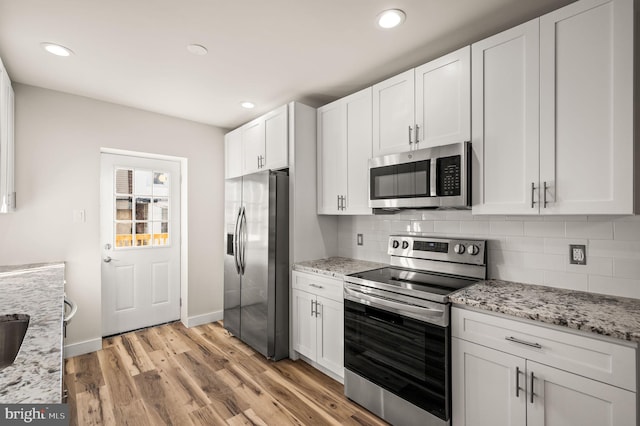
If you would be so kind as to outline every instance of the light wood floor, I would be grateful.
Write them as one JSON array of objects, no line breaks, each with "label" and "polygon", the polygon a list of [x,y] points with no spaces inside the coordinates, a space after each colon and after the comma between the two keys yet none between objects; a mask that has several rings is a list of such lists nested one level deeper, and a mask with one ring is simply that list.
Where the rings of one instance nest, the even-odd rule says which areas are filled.
[{"label": "light wood floor", "polygon": [[68,359],[65,365],[65,378],[69,393],[69,405],[72,425],[223,425],[322,425],[326,424],[357,425],[386,425],[381,420],[344,397],[342,385],[319,372],[302,361],[283,360],[275,363],[268,360],[232,336],[217,323],[187,329],[180,323],[173,323],[105,339],[100,351]]}]

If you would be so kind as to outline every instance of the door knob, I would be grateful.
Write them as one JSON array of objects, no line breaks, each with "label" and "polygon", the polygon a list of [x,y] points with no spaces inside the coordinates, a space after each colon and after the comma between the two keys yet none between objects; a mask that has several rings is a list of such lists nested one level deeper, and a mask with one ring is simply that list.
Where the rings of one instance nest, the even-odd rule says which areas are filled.
[{"label": "door knob", "polygon": [[107,257],[104,257],[103,261],[106,263],[108,263],[112,261],[112,258],[109,256],[105,256]]}]

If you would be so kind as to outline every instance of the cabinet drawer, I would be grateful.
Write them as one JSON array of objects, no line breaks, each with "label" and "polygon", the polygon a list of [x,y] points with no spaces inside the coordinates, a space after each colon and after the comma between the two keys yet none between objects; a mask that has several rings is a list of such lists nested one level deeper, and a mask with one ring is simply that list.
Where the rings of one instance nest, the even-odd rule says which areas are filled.
[{"label": "cabinet drawer", "polygon": [[343,281],[339,279],[322,276],[317,274],[294,271],[293,274],[293,288],[307,292],[343,303]]},{"label": "cabinet drawer", "polygon": [[602,340],[567,331],[561,331],[538,325],[533,321],[509,319],[501,316],[462,309],[453,307],[452,312],[452,336],[456,337],[544,364],[636,392],[636,351],[634,347]]}]

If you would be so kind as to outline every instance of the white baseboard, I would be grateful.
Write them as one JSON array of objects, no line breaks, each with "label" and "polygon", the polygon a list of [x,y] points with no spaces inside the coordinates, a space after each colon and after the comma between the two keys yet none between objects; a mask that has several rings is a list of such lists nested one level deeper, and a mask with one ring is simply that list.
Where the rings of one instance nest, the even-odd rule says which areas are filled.
[{"label": "white baseboard", "polygon": [[188,317],[186,321],[182,321],[185,326],[189,328],[209,323],[218,321],[223,319],[223,311],[215,311],[217,312],[212,312],[205,314],[189,317]]},{"label": "white baseboard", "polygon": [[81,342],[69,344],[64,346],[64,357],[68,358],[89,353],[97,351],[102,349],[102,338],[93,339]]}]

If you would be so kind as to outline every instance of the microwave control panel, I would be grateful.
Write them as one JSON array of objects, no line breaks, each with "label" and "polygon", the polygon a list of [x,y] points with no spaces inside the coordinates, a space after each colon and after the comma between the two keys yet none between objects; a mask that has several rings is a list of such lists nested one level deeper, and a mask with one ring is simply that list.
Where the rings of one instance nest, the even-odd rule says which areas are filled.
[{"label": "microwave control panel", "polygon": [[459,196],[461,193],[461,159],[459,155],[454,156],[437,158],[437,165],[438,187],[437,191],[439,196]]}]

